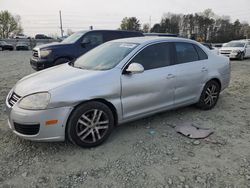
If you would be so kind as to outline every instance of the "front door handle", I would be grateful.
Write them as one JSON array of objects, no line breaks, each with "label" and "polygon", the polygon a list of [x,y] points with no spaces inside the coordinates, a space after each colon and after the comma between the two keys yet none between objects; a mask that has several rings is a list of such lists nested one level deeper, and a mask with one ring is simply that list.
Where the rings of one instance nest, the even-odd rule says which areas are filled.
[{"label": "front door handle", "polygon": [[209,70],[205,67],[204,66],[201,70],[201,72],[207,72]]},{"label": "front door handle", "polygon": [[175,78],[176,77],[172,74],[168,74],[166,78],[169,79]]}]

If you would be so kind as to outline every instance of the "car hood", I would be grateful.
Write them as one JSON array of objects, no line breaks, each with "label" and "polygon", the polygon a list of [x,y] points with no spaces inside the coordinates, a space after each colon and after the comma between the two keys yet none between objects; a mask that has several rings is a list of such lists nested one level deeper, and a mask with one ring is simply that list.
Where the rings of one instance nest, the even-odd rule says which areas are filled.
[{"label": "car hood", "polygon": [[72,46],[69,44],[56,42],[52,42],[54,43],[42,44],[40,45],[35,47],[34,49],[55,49],[57,48],[68,47],[69,45]]},{"label": "car hood", "polygon": [[245,49],[242,47],[223,47],[219,49],[220,51],[227,50],[238,50],[242,51]]},{"label": "car hood", "polygon": [[79,81],[90,79],[90,78],[99,74],[103,74],[104,71],[99,71],[85,70],[77,68],[75,68],[67,64],[63,64],[63,65],[56,66],[42,71],[37,72],[33,74],[27,76],[18,81],[15,87],[14,88],[14,92],[23,97],[24,96],[34,93],[48,91],[69,84],[75,83]]}]

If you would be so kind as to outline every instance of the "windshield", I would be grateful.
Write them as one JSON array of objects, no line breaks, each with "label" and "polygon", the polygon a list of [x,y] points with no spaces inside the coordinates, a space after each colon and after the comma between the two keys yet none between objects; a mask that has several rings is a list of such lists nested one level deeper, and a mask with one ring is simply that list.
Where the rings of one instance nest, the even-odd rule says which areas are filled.
[{"label": "windshield", "polygon": [[75,61],[74,66],[78,68],[86,69],[91,70],[108,70],[114,67],[130,53],[138,44],[132,43],[114,42],[110,42],[99,46],[90,51],[79,58]]},{"label": "windshield", "polygon": [[245,45],[245,43],[239,42],[230,42],[226,44],[225,43],[224,47],[244,47]]},{"label": "windshield", "polygon": [[83,36],[86,32],[77,32],[73,34],[68,37],[61,42],[62,43],[74,43]]}]

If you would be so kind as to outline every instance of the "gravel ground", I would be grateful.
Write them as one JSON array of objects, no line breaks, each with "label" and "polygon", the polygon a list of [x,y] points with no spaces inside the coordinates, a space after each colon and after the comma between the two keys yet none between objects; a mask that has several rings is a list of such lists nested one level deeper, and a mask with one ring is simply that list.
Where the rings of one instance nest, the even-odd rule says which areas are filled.
[{"label": "gravel ground", "polygon": [[[16,82],[24,76],[33,72],[29,64],[29,58],[32,52],[0,52],[0,179],[0,187],[157,187],[178,187],[182,188],[201,187],[237,187],[241,188],[250,187],[250,78],[250,60],[238,61],[232,61],[232,78],[230,87],[223,92],[216,107],[210,111],[201,111],[193,107],[187,107],[158,114],[154,116],[123,125],[116,128],[107,142],[98,147],[90,149],[83,149],[68,143],[39,143],[23,140],[13,134],[8,128],[4,111],[4,103],[7,93]],[[176,133],[172,126],[187,121],[192,122],[203,127],[212,128],[216,132],[206,140],[193,140]]]}]

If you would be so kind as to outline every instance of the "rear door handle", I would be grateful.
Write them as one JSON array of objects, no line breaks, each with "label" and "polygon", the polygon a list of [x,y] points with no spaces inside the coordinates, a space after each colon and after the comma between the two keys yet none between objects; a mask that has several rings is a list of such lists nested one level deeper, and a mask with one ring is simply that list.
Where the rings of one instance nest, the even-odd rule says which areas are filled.
[{"label": "rear door handle", "polygon": [[205,67],[204,67],[200,70],[203,72],[207,72],[209,70]]},{"label": "rear door handle", "polygon": [[169,79],[175,78],[176,77],[172,74],[168,74],[166,78]]}]

